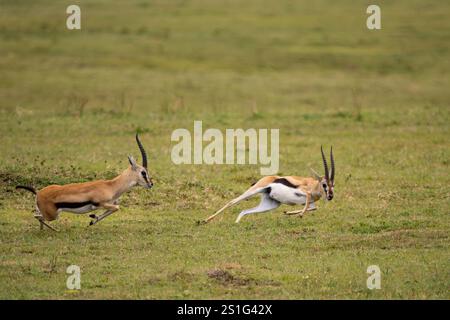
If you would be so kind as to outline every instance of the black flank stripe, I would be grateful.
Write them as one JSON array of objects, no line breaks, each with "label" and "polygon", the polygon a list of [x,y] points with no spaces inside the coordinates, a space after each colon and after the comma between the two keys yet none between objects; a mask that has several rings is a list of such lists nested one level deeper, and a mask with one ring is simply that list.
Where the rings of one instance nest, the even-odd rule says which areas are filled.
[{"label": "black flank stripe", "polygon": [[87,201],[85,202],[65,202],[55,203],[55,204],[58,209],[63,208],[73,208],[71,209],[80,208],[89,205],[99,206],[97,205],[99,204],[91,201]]},{"label": "black flank stripe", "polygon": [[295,188],[295,190],[298,186],[295,185],[288,181],[287,179],[283,178],[279,178],[275,180],[274,179],[273,183],[279,183],[291,188]]}]

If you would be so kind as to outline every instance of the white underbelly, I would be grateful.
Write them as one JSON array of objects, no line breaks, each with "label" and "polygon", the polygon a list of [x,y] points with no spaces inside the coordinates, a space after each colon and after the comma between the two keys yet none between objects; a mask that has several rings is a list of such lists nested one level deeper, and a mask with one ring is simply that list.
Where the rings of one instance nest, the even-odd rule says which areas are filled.
[{"label": "white underbelly", "polygon": [[57,211],[58,213],[63,212],[69,212],[78,214],[82,214],[90,212],[95,210],[99,207],[90,204],[85,206],[76,208],[59,208]]},{"label": "white underbelly", "polygon": [[306,204],[306,194],[300,190],[289,187],[284,185],[280,183],[273,183],[269,185],[271,189],[269,196],[273,199],[278,201],[284,204]]}]

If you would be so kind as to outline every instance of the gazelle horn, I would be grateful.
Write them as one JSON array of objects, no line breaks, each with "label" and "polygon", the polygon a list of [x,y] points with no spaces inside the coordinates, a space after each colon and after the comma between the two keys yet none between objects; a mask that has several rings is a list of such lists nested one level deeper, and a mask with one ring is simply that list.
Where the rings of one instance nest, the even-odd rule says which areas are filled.
[{"label": "gazelle horn", "polygon": [[326,180],[329,180],[329,172],[327,163],[323,150],[322,145],[321,148],[321,152],[324,166],[325,172],[325,176]]},{"label": "gazelle horn", "polygon": [[147,155],[143,146],[139,139],[137,132],[136,135],[136,141],[140,150],[142,157],[142,166],[145,168],[147,168]]},{"label": "gazelle horn", "polygon": [[333,183],[334,182],[335,172],[335,165],[334,160],[332,146],[331,149],[330,153],[331,167],[331,175],[330,179]]}]

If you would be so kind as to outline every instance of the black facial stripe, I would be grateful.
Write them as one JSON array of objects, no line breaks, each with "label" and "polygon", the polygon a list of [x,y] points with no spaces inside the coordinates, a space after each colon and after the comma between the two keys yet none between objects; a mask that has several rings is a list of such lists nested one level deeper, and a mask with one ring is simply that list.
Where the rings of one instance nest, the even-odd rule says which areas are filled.
[{"label": "black facial stripe", "polygon": [[141,173],[143,177],[147,184],[150,184],[150,182],[146,171],[142,171],[142,173]]},{"label": "black facial stripe", "polygon": [[89,205],[99,206],[98,205],[100,204],[91,201],[88,201],[84,202],[63,202],[55,203],[55,205],[58,209],[63,208],[73,208],[71,209],[80,208]]},{"label": "black facial stripe", "polygon": [[296,189],[298,186],[295,185],[291,183],[291,182],[284,178],[279,178],[275,180],[274,179],[273,183],[279,183],[284,185],[288,187]]}]

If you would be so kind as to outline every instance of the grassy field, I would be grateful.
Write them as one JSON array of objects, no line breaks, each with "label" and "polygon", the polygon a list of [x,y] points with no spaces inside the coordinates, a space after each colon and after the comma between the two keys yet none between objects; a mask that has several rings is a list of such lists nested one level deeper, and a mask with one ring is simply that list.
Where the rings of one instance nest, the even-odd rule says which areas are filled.
[{"label": "grassy field", "polygon": [[[366,27],[368,1],[179,0],[175,1],[71,1],[82,6],[82,30],[68,31],[65,26],[66,2],[0,0],[0,299],[111,299],[126,298],[149,299],[239,298],[262,299],[345,298],[368,299],[449,299],[450,127],[450,25],[448,1],[377,1],[382,11],[382,30],[369,31]],[[320,209],[301,218],[283,216],[286,205],[273,212],[246,216],[239,225],[233,222],[240,211],[257,203],[256,198],[234,207],[209,225],[197,226],[196,221],[206,217],[260,178],[259,165],[174,165],[171,160],[171,132],[179,127],[193,130],[193,120],[203,120],[203,128],[280,128],[280,175],[309,175],[309,166],[321,170],[320,145],[334,147],[337,169],[334,201],[317,203]],[[149,154],[149,166],[156,186],[149,191],[137,188],[122,197],[121,210],[90,229],[88,216],[65,213],[53,224],[61,232],[41,231],[32,214],[34,199],[30,193],[14,191],[15,184],[29,184],[37,187],[113,177],[127,167],[127,154],[140,155],[133,139],[138,130]],[[66,267],[73,264],[81,266],[81,291],[66,290]],[[367,290],[367,266],[378,265],[382,271],[381,290]]]}]

